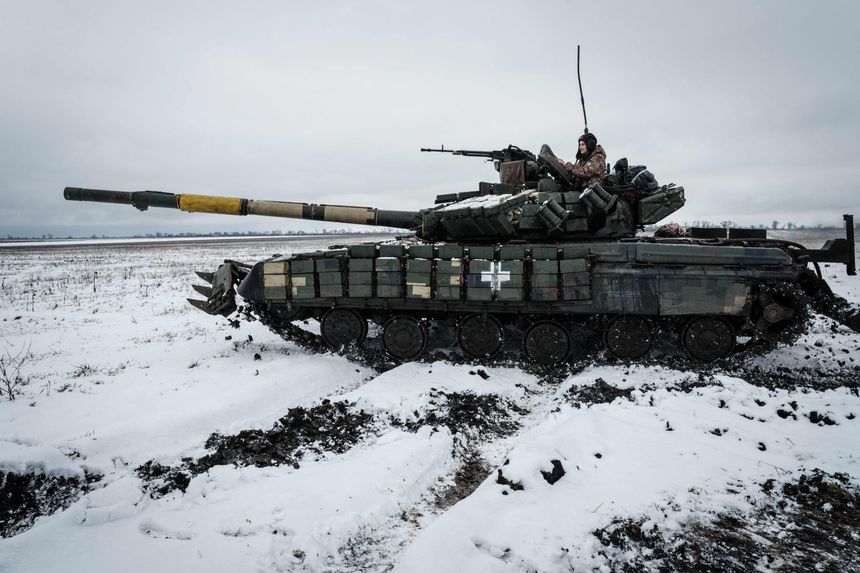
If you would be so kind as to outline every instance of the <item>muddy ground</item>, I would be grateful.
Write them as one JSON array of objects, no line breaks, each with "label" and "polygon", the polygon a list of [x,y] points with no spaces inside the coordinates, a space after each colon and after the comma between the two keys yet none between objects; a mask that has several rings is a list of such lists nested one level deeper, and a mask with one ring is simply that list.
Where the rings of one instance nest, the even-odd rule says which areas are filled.
[{"label": "muddy ground", "polygon": [[733,513],[720,514],[710,521],[698,519],[684,525],[680,532],[665,533],[656,524],[648,527],[646,519],[622,519],[592,533],[604,548],[600,553],[611,571],[627,573],[650,571],[688,573],[743,573],[760,570],[788,573],[826,572],[843,573],[860,569],[860,489],[851,486],[847,476],[813,470],[794,480],[780,484],[770,480],[760,485],[766,496],[758,509],[747,514]]}]

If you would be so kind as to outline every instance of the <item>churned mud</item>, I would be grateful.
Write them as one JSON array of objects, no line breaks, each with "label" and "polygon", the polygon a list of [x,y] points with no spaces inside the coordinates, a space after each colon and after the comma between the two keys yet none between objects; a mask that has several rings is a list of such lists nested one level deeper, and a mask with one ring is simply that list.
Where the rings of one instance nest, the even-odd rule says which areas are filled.
[{"label": "churned mud", "polygon": [[21,474],[9,472],[0,473],[0,537],[10,537],[30,529],[39,517],[52,514],[67,508],[85,493],[94,488],[94,483],[102,478],[98,475],[86,475],[83,479],[75,477],[52,476],[36,473]]},{"label": "churned mud", "polygon": [[605,558],[609,570],[618,572],[673,571],[682,573],[715,572],[744,573],[749,571],[766,570],[786,573],[815,571],[836,572],[855,571],[860,561],[860,488],[851,485],[846,475],[813,470],[788,483],[777,484],[771,479],[760,486],[766,495],[765,502],[752,514],[722,514],[711,522],[699,521],[687,525],[680,531],[666,536],[654,522],[631,519],[619,520],[592,533],[604,548],[598,553]]},{"label": "churned mud", "polygon": [[[416,431],[424,426],[439,427],[447,427],[452,434],[466,434],[470,436],[479,436],[483,440],[489,440],[507,436],[517,431],[520,426],[516,418],[526,412],[513,401],[495,394],[477,394],[469,392],[446,392],[433,389],[430,394],[430,404],[417,419],[402,424],[407,430]],[[393,425],[399,425],[402,423],[394,419]]]},{"label": "churned mud", "polygon": [[595,404],[611,403],[617,398],[621,398],[629,400],[634,388],[619,388],[607,383],[603,378],[596,378],[592,384],[584,386],[573,387],[567,391],[565,398],[573,405],[578,408]]},{"label": "churned mud", "polygon": [[328,453],[345,453],[372,431],[373,417],[363,410],[356,410],[347,401],[333,402],[326,399],[316,406],[309,408],[297,407],[291,409],[268,430],[244,430],[233,436],[213,434],[204,445],[213,452],[194,460],[189,460],[178,466],[166,466],[150,461],[136,469],[137,474],[149,483],[150,493],[156,498],[178,489],[184,492],[193,477],[219,465],[256,466],[261,467],[287,465],[298,468],[302,459],[309,455],[318,456]]}]

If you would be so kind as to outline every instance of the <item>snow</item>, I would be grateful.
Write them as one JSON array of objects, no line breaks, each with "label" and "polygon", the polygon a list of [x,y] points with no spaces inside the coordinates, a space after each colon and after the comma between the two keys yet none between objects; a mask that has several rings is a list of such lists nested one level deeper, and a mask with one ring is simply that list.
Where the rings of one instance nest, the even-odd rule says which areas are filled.
[{"label": "snow", "polygon": [[[735,372],[684,372],[661,364],[623,365],[595,361],[558,380],[546,380],[514,366],[411,362],[381,373],[333,354],[315,355],[274,335],[257,322],[236,329],[185,304],[194,270],[210,270],[225,258],[252,261],[277,253],[323,248],[332,237],[317,240],[69,246],[5,250],[0,265],[0,355],[30,353],[21,370],[29,380],[15,401],[0,400],[0,471],[80,478],[94,473],[104,477],[68,508],[39,518],[31,529],[0,541],[0,570],[5,573],[67,571],[385,571],[571,571],[605,567],[594,532],[620,517],[644,516],[668,530],[733,508],[742,511],[756,505],[764,479],[786,480],[809,468],[845,473],[860,484],[860,398],[850,388],[768,388]],[[270,427],[291,408],[315,406],[325,399],[345,400],[375,416],[373,425],[358,444],[342,454],[305,455],[298,467],[217,466],[192,478],[186,490],[154,498],[134,469],[150,460],[172,466],[205,454],[208,436]],[[844,375],[860,364],[860,336],[820,315],[796,345],[743,359],[745,367],[803,377]],[[513,434],[454,432],[444,425],[407,428],[437,409],[440,392],[497,396],[519,409],[508,412],[520,426]],[[481,459],[487,470],[482,482],[451,507],[438,505],[439,494],[452,486],[466,455]],[[576,404],[571,394],[600,380],[631,393],[607,403]],[[860,303],[860,282],[835,265],[823,269],[835,291]],[[553,459],[561,462],[565,475],[551,485],[541,473],[553,470]]]}]

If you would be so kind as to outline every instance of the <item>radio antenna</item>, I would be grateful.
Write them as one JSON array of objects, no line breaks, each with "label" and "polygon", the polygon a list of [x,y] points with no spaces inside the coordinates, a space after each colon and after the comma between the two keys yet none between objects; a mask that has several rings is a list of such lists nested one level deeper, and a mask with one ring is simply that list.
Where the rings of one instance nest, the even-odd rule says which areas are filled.
[{"label": "radio antenna", "polygon": [[581,99],[584,120],[585,126],[584,133],[588,135],[587,119],[584,98],[583,94],[581,78],[580,73],[580,47],[578,44],[577,49],[577,74]]}]

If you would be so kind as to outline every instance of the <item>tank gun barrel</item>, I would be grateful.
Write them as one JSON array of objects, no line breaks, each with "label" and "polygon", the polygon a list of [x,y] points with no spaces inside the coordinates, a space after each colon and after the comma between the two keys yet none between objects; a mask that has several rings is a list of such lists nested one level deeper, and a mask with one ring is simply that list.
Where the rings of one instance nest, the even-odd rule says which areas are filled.
[{"label": "tank gun barrel", "polygon": [[66,187],[64,191],[65,200],[128,204],[143,211],[151,207],[171,208],[194,213],[212,213],[234,215],[252,215],[356,224],[411,229],[421,226],[421,213],[414,211],[397,211],[354,206],[309,204],[303,203],[188,194],[177,194],[148,190],[135,192]]}]

